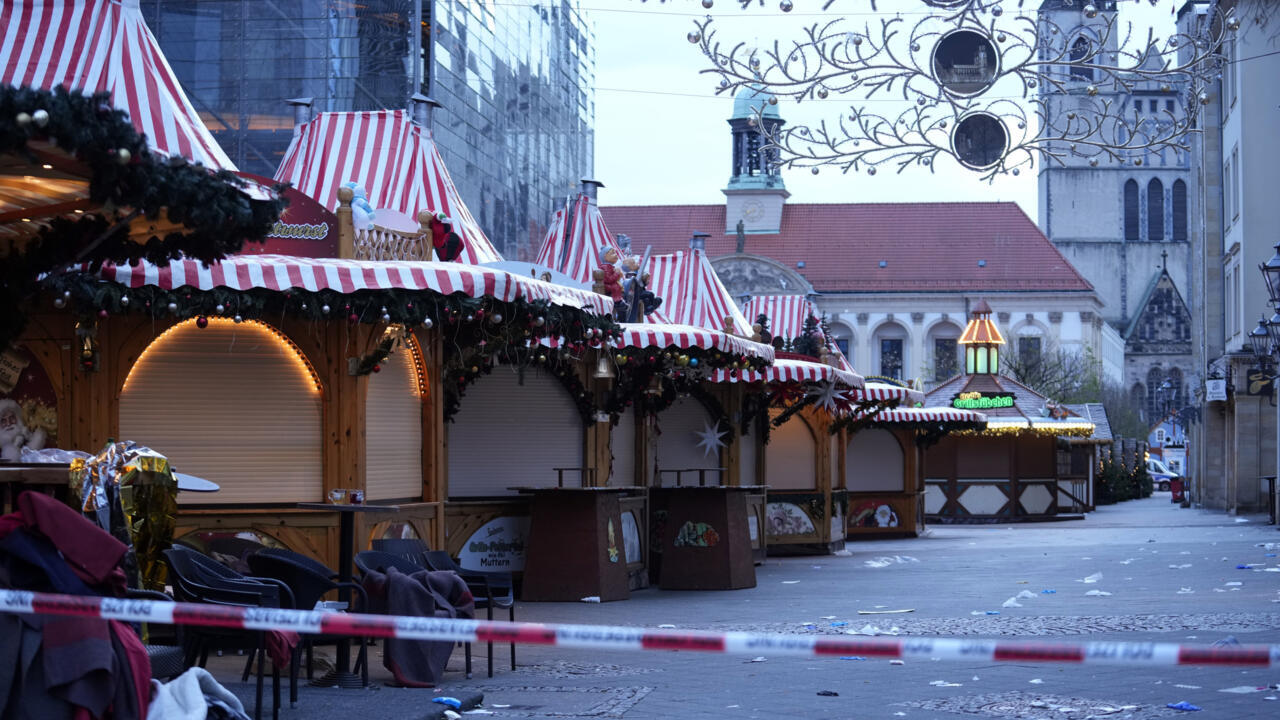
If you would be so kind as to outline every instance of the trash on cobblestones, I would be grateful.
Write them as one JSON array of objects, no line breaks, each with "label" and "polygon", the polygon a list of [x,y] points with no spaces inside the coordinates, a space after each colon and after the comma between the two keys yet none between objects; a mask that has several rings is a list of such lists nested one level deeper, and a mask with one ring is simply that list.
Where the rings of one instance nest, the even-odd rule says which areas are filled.
[{"label": "trash on cobblestones", "polygon": [[797,584],[801,581],[797,580],[785,580],[780,582],[782,583],[780,584]]},{"label": "trash on cobblestones", "polygon": [[1028,682],[1031,684],[1043,684],[1044,680],[1037,678],[1033,679],[1032,679]]},{"label": "trash on cobblestones", "polygon": [[802,623],[802,627],[803,627],[807,629],[816,629],[816,624],[812,623]]},{"label": "trash on cobblestones", "polygon": [[461,709],[461,701],[456,698],[445,696],[440,697],[436,697],[432,699],[433,703],[445,705],[454,709]]},{"label": "trash on cobblestones", "polygon": [[888,630],[881,629],[877,626],[868,624],[857,630],[845,630],[846,634],[860,635],[867,635],[882,634],[895,635],[899,634],[900,630],[896,625]]},{"label": "trash on cobblestones", "polygon": [[1224,647],[1237,646],[1241,643],[1233,636],[1229,635],[1228,636],[1213,642],[1211,647]]},{"label": "trash on cobblestones", "polygon": [[1056,594],[1056,590],[1054,589],[1045,589],[1041,591],[1041,594]]},{"label": "trash on cobblestones", "polygon": [[875,610],[857,610],[857,614],[864,615],[889,614],[897,614],[910,613],[915,611],[914,607],[909,609],[897,609]]},{"label": "trash on cobblestones", "polygon": [[481,709],[477,708],[463,713],[465,715],[492,715],[496,713],[486,709]]},{"label": "trash on cobblestones", "polygon": [[859,656],[841,656],[840,660],[857,661],[865,661],[867,657]]},{"label": "trash on cobblestones", "polygon": [[1022,590],[1016,597],[1019,599],[1034,599],[1035,595],[1031,592],[1027,590]]},{"label": "trash on cobblestones", "polygon": [[1192,564],[1186,563],[1188,564],[1169,565],[1169,568],[1174,569],[1183,569],[1192,567]]},{"label": "trash on cobblestones", "polygon": [[1132,558],[1127,559],[1122,561],[1119,561],[1119,564],[1126,565],[1130,564],[1136,559]]},{"label": "trash on cobblestones", "polygon": [[1166,707],[1177,710],[1186,711],[1200,711],[1202,708],[1184,701],[1182,701],[1175,703],[1168,703]]},{"label": "trash on cobblestones", "polygon": [[830,625],[832,627],[846,627],[849,623],[845,621],[838,621],[836,622],[831,622]]},{"label": "trash on cobblestones", "polygon": [[1087,584],[1092,584],[1096,583],[1101,580],[1103,576],[1101,572],[1099,572],[1092,575],[1086,577],[1082,579],[1076,581]]},{"label": "trash on cobblestones", "polygon": [[986,611],[974,610],[976,611],[971,611],[971,615],[977,616],[986,615],[999,615],[1001,611],[990,610]]},{"label": "trash on cobblestones", "polygon": [[929,683],[931,686],[942,687],[960,687],[963,685],[960,683],[953,683],[943,680],[936,680]]},{"label": "trash on cobblestones", "polygon": [[1237,694],[1248,694],[1267,691],[1268,687],[1248,686],[1235,686],[1235,687],[1220,689],[1219,692]]},{"label": "trash on cobblestones", "polygon": [[1224,583],[1224,587],[1238,587],[1243,585],[1243,583],[1239,581],[1232,581]]},{"label": "trash on cobblestones", "polygon": [[586,603],[600,603],[602,599],[598,596],[588,596],[583,598],[579,601]]},{"label": "trash on cobblestones", "polygon": [[1092,590],[1085,592],[1086,596],[1110,596],[1113,594],[1110,592],[1098,590]]},{"label": "trash on cobblestones", "polygon": [[512,706],[509,704],[493,704],[489,706],[496,709],[504,709],[509,708]]},{"label": "trash on cobblestones", "polygon": [[462,715],[452,710],[444,710],[444,717],[448,720],[460,720]]},{"label": "trash on cobblestones", "polygon": [[1246,523],[1250,521],[1246,518],[1235,518],[1235,522],[1238,523]]},{"label": "trash on cobblestones", "polygon": [[831,697],[838,697],[838,692],[829,690],[821,690],[816,693],[818,696]]},{"label": "trash on cobblestones", "polygon": [[1016,597],[1011,597],[1002,603],[1002,607],[1009,608],[1019,607],[1023,607],[1021,603],[1018,602]]},{"label": "trash on cobblestones", "polygon": [[767,658],[763,656],[758,656],[751,659],[744,661],[744,663],[753,663],[766,662]]},{"label": "trash on cobblestones", "polygon": [[848,557],[852,556],[852,552],[848,550],[840,550],[833,553],[831,553],[835,556],[842,557]]},{"label": "trash on cobblestones", "polygon": [[1181,689],[1201,689],[1201,686],[1192,685],[1184,684],[1175,684],[1174,687]]},{"label": "trash on cobblestones", "polygon": [[890,665],[905,665],[905,661],[896,659],[894,660],[890,660]]},{"label": "trash on cobblestones", "polygon": [[833,620],[838,616],[821,616],[820,619],[827,620]]},{"label": "trash on cobblestones", "polygon": [[658,627],[661,629],[675,629],[677,626],[674,624],[660,624]]}]

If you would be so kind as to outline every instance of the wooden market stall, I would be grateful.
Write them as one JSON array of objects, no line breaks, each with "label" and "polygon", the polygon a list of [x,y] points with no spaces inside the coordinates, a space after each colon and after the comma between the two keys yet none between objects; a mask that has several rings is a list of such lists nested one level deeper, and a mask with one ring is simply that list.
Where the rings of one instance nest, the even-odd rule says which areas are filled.
[{"label": "wooden market stall", "polygon": [[820,312],[808,298],[800,295],[763,295],[750,298],[744,305],[744,314],[770,332],[775,348],[785,349],[773,366],[762,371],[770,399],[768,440],[759,447],[763,456],[761,484],[767,485],[766,530],[770,553],[829,552],[843,548],[848,503],[841,472],[843,449],[840,437],[829,432],[836,415],[857,405],[863,382],[837,348],[827,346],[819,325]]},{"label": "wooden market stall", "polygon": [[1059,438],[1092,436],[1095,423],[1006,376],[1000,375],[1000,349],[1005,340],[990,319],[991,310],[985,301],[979,301],[959,342],[965,349],[965,373],[946,381],[928,393],[927,398],[937,404],[979,411],[989,419],[984,430],[948,436],[929,449],[927,456],[925,511],[930,521],[965,522],[1056,519],[1061,512],[1064,479],[1059,462]]}]

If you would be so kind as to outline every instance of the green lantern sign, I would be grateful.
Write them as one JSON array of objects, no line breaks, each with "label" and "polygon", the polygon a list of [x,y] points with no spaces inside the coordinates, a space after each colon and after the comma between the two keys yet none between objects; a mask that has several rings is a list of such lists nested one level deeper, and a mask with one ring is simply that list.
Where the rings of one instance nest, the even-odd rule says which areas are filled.
[{"label": "green lantern sign", "polygon": [[1011,393],[994,393],[967,392],[954,395],[951,404],[953,408],[971,410],[985,410],[1014,407],[1015,396]]}]

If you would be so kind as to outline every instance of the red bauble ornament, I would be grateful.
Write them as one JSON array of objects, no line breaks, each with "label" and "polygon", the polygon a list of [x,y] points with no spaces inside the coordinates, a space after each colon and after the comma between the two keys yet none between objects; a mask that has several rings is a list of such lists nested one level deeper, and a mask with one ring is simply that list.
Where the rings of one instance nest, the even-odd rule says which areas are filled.
[{"label": "red bauble ornament", "polygon": [[379,373],[381,370],[381,366],[377,364],[375,364],[372,368],[372,372],[375,373]]},{"label": "red bauble ornament", "polygon": [[104,319],[108,317],[108,311],[105,309],[101,309],[98,313],[99,318],[104,318]]},{"label": "red bauble ornament", "polygon": [[351,313],[348,317],[349,323],[354,324],[358,322],[359,318],[355,313]]},{"label": "red bauble ornament", "polygon": [[203,329],[208,326],[208,321],[207,317],[202,315],[197,317],[196,324],[198,328]]}]

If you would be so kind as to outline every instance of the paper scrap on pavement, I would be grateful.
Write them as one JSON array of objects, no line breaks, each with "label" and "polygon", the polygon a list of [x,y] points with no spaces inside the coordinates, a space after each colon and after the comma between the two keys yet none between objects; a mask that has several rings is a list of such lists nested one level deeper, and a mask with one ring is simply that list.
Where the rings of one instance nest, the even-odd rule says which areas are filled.
[{"label": "paper scrap on pavement", "polygon": [[1022,590],[1016,597],[1019,599],[1034,599],[1035,595],[1031,592],[1027,590]]},{"label": "paper scrap on pavement", "polygon": [[1043,684],[1044,680],[1037,678],[1035,679],[1029,680],[1030,685],[1031,684]]},{"label": "paper scrap on pavement", "polygon": [[878,610],[857,610],[858,615],[898,614],[909,613],[916,611],[912,608],[910,609],[900,609]]},{"label": "paper scrap on pavement", "polygon": [[753,663],[766,662],[766,657],[762,656],[757,656],[757,657],[744,661],[744,663]]},{"label": "paper scrap on pavement", "polygon": [[1188,587],[1181,587],[1175,594],[1190,594],[1194,593],[1194,590]]},{"label": "paper scrap on pavement", "polygon": [[959,683],[952,683],[947,681],[941,680],[930,681],[930,686],[945,687],[960,687],[963,685]]},{"label": "paper scrap on pavement", "polygon": [[1107,591],[1095,590],[1091,590],[1086,592],[1086,596],[1110,596],[1113,594]]},{"label": "paper scrap on pavement", "polygon": [[1096,583],[1101,580],[1103,576],[1101,572],[1099,572],[1094,574],[1078,580],[1076,581],[1082,583],[1091,584]]},{"label": "paper scrap on pavement", "polygon": [[1003,602],[1002,607],[1007,608],[1023,607],[1021,603],[1018,602],[1016,597],[1012,597]]},{"label": "paper scrap on pavement", "polygon": [[797,584],[801,581],[797,580],[785,580],[780,582],[783,584]]},{"label": "paper scrap on pavement", "polygon": [[1236,686],[1230,688],[1220,689],[1219,692],[1225,693],[1242,694],[1246,694],[1258,692],[1264,692],[1270,689],[1266,687],[1250,686]]}]

